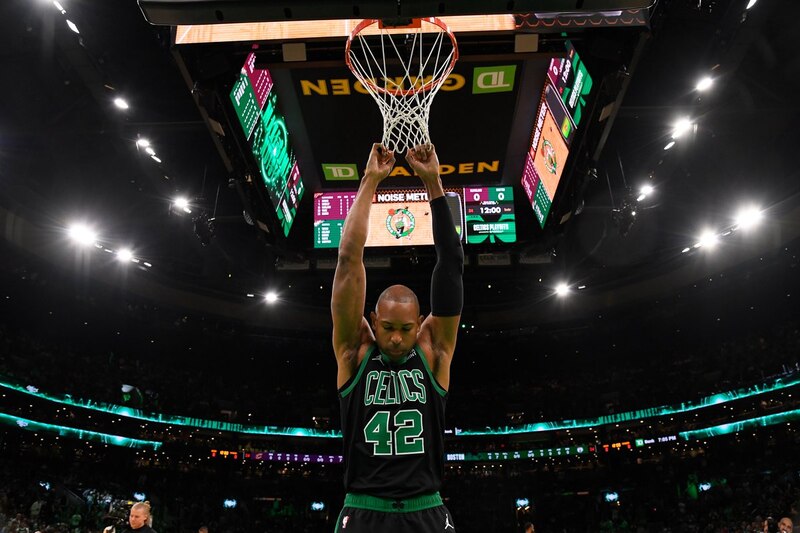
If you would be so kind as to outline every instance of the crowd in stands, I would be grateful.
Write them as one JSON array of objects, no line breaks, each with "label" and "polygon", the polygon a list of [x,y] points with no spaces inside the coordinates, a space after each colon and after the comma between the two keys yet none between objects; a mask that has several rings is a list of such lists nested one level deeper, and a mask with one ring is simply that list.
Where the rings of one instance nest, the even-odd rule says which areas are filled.
[{"label": "crowd in stands", "polygon": [[[665,532],[741,533],[762,532],[765,518],[796,517],[800,500],[800,465],[796,452],[800,443],[800,432],[785,425],[692,443],[657,446],[641,450],[603,452],[577,457],[557,459],[450,464],[442,491],[460,532],[517,532],[521,523],[531,520],[539,532]],[[15,432],[3,435],[0,473],[0,523],[5,524],[4,533],[44,531],[98,532],[125,514],[111,507],[139,492],[152,503],[157,532],[193,532],[203,523],[219,533],[246,531],[297,532],[331,530],[343,498],[341,466],[268,463],[222,459],[192,462],[163,455],[159,458],[127,449],[92,446],[80,442]],[[325,511],[312,511],[311,502],[325,503]],[[517,499],[528,498],[529,508],[516,508]],[[224,508],[224,500],[237,500],[236,509]],[[605,501],[607,493],[617,493],[616,501]]]},{"label": "crowd in stands", "polygon": [[[87,296],[76,302],[74,296],[57,295],[29,274],[20,282],[18,274],[0,273],[9,285],[0,306],[4,319],[0,324],[0,376],[22,385],[32,384],[41,391],[142,408],[146,411],[248,423],[338,429],[334,360],[328,336],[284,337],[239,328],[213,318],[186,315],[127,297],[115,305]],[[739,308],[752,299],[743,297],[711,313],[690,301],[664,309],[634,308],[572,324],[520,334],[504,331],[461,334],[453,364],[447,424],[463,428],[592,417],[693,400],[717,392],[732,390],[797,370],[800,357],[800,319],[790,308],[771,309],[768,302],[754,301],[752,316],[739,317]]]}]

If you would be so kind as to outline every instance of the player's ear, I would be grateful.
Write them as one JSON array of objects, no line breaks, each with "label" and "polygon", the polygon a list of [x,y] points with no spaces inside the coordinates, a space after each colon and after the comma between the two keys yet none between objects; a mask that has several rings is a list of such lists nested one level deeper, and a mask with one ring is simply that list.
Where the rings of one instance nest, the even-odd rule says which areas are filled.
[{"label": "player's ear", "polygon": [[373,331],[377,329],[376,322],[377,315],[376,314],[374,311],[371,311],[370,314],[370,320]]},{"label": "player's ear", "polygon": [[423,323],[425,318],[423,315],[419,315],[417,323],[418,328],[419,327],[421,327],[422,323]]}]

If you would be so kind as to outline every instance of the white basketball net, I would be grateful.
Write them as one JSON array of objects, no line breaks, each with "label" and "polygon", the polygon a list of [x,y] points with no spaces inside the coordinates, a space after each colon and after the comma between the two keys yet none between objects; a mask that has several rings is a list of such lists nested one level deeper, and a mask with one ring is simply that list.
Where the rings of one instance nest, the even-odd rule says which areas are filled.
[{"label": "white basketball net", "polygon": [[390,150],[400,153],[419,145],[431,144],[428,126],[430,107],[434,97],[452,70],[457,54],[457,48],[454,38],[440,26],[423,18],[421,27],[400,30],[383,28],[378,30],[380,34],[369,36],[360,32],[353,37],[348,50],[348,62],[353,73],[377,103],[383,118],[383,133],[382,144]]}]

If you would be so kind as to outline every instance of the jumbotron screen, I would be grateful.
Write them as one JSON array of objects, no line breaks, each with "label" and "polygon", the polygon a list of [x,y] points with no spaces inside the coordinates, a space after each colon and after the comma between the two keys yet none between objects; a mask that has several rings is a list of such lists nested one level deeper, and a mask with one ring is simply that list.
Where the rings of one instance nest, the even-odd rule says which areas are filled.
[{"label": "jumbotron screen", "polygon": [[239,78],[234,84],[230,97],[251,152],[258,167],[261,179],[274,209],[285,236],[287,236],[294,221],[299,203],[304,193],[304,187],[283,115],[280,111],[269,70],[255,68],[255,54],[251,52],[242,68]]},{"label": "jumbotron screen", "polygon": [[568,41],[567,46],[568,57],[562,58],[555,58],[551,61],[534,124],[531,143],[527,154],[521,182],[540,225],[543,229],[564,170],[576,129],[581,121],[587,97],[592,87],[592,79],[573,46]]},{"label": "jumbotron screen", "polygon": [[[516,241],[516,225],[514,211],[513,189],[509,187],[467,187],[447,190],[446,194],[457,232],[466,244],[495,243],[511,243]],[[425,189],[404,189],[400,190],[381,190],[374,195],[369,221],[369,230],[366,247],[383,247],[433,245],[433,236],[430,209]],[[314,197],[314,248],[337,248],[340,242],[344,221],[357,194],[353,192],[316,193]]]}]

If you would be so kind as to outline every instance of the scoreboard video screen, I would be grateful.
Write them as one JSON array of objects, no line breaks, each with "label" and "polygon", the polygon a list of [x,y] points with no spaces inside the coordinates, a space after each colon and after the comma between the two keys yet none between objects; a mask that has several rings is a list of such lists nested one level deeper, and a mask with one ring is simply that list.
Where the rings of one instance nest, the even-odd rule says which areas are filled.
[{"label": "scoreboard video screen", "polygon": [[567,57],[552,59],[549,68],[533,127],[532,137],[521,178],[521,183],[534,211],[540,227],[544,228],[570,152],[570,147],[574,139],[576,130],[581,121],[587,98],[592,88],[592,79],[571,43],[567,42]]},{"label": "scoreboard video screen", "polygon": [[273,81],[269,70],[255,68],[255,53],[250,53],[230,94],[230,100],[235,110],[252,155],[258,168],[262,183],[268,195],[285,236],[287,237],[297,214],[297,209],[304,192],[304,186],[284,118],[279,108],[276,94],[273,90]]},{"label": "scoreboard video screen", "polygon": [[[516,241],[516,230],[513,201],[513,189],[509,187],[470,187],[446,190],[447,202],[453,216],[456,231],[466,244],[493,243],[510,243]],[[369,230],[366,246],[374,247],[416,246],[433,244],[432,226],[427,194],[424,189],[405,189],[401,190],[381,190],[375,194],[369,220]],[[316,193],[314,197],[314,248],[338,248],[344,221],[357,193],[353,192]]]}]

